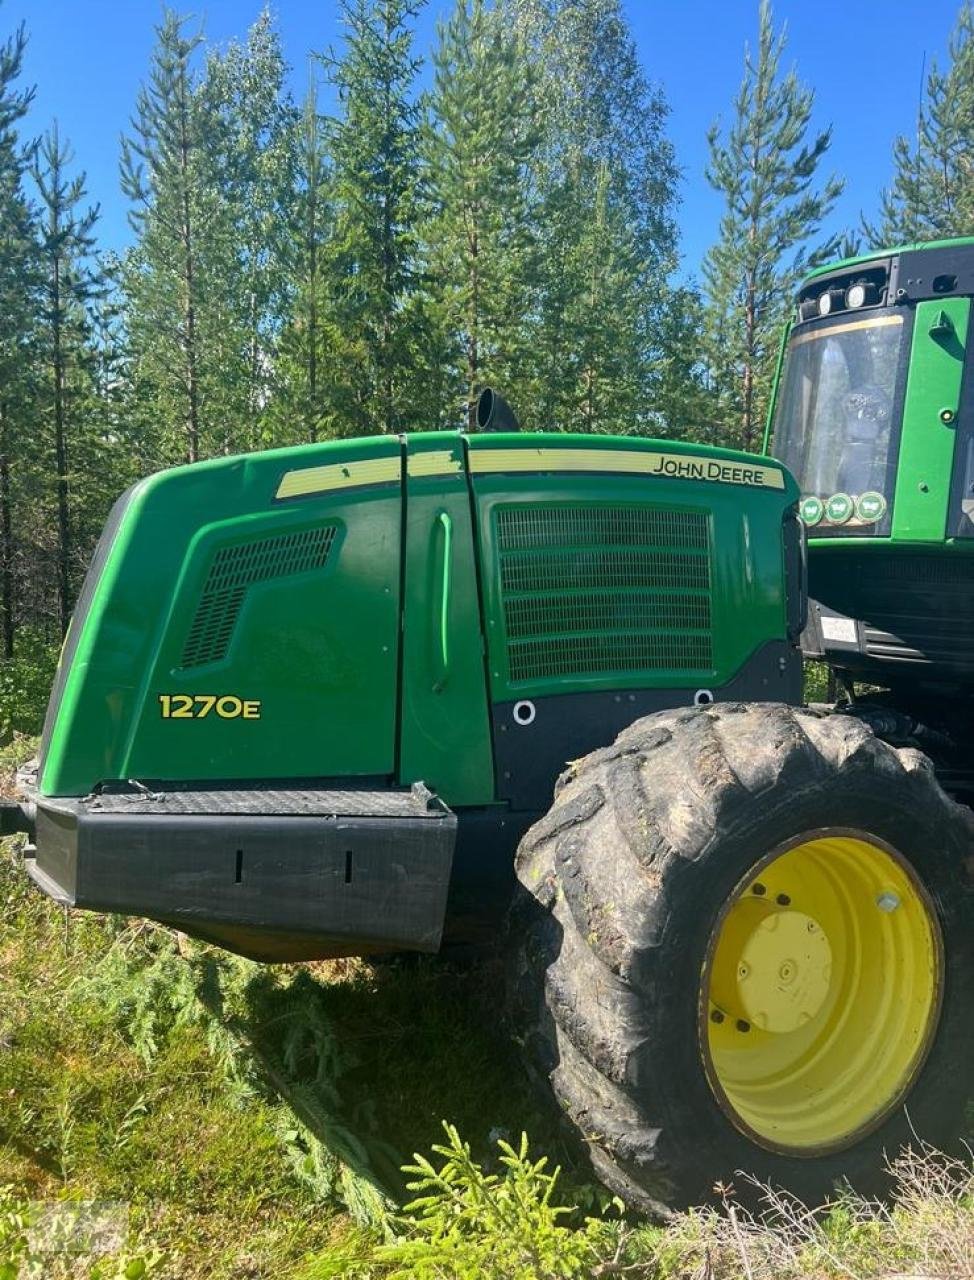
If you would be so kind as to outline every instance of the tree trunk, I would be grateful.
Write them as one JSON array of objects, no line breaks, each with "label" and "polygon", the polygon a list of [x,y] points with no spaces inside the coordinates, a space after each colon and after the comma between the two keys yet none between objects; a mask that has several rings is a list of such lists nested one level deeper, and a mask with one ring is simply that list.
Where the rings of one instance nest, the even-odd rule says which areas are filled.
[{"label": "tree trunk", "polygon": [[68,481],[68,466],[64,390],[64,360],[61,303],[61,264],[59,256],[55,256],[52,269],[52,367],[53,379],[58,542],[57,555],[58,620],[61,639],[66,635],[71,613],[70,564],[71,545]]},{"label": "tree trunk", "polygon": [[471,259],[470,298],[468,318],[467,367],[469,392],[468,397],[467,428],[470,433],[475,433],[477,426],[477,398],[479,390],[479,306],[480,288],[479,265],[479,237],[475,228],[471,233],[468,241]]},{"label": "tree trunk", "polygon": [[250,322],[251,326],[250,343],[250,371],[249,406],[251,421],[249,434],[252,448],[256,449],[260,447],[258,420],[261,399],[259,388],[260,356],[259,327],[256,287],[252,285],[250,297]]},{"label": "tree trunk", "polygon": [[750,451],[752,443],[753,428],[754,370],[750,355],[745,360],[743,372],[743,380],[742,443],[743,451]]},{"label": "tree trunk", "polygon": [[186,429],[188,462],[198,462],[200,453],[199,399],[196,340],[195,281],[193,231],[190,207],[190,193],[188,115],[187,91],[184,67],[180,83],[180,162],[183,259],[184,321],[185,328],[184,343],[187,403]]},{"label": "tree trunk", "polygon": [[318,286],[317,271],[317,172],[313,172],[309,202],[310,302],[308,325],[309,350],[308,355],[308,409],[306,423],[307,436],[311,442],[316,442],[318,437],[317,370],[317,290]]},{"label": "tree trunk", "polygon": [[[383,205],[383,278],[384,288],[381,351],[380,387],[384,402],[383,417],[384,429],[387,434],[395,431],[396,417],[393,403],[392,318],[394,283],[393,275],[395,262],[393,225],[394,213],[391,203],[390,191],[392,184],[388,168],[384,169],[386,190]],[[384,118],[387,123],[392,119],[391,83],[386,77],[384,83]],[[393,36],[394,25],[392,12],[387,9],[385,15],[385,50],[389,49]]]},{"label": "tree trunk", "polygon": [[0,404],[0,639],[4,658],[8,660],[13,657],[15,624],[12,517],[10,483],[10,462],[8,410],[6,404]]}]

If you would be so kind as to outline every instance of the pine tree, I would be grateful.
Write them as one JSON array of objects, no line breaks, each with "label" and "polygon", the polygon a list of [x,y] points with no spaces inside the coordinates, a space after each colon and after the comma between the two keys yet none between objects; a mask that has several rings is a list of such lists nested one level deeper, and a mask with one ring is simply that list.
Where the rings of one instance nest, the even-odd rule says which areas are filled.
[{"label": "pine tree", "polygon": [[31,435],[31,389],[29,380],[34,340],[34,308],[38,283],[33,213],[23,186],[29,154],[19,140],[17,126],[27,112],[34,95],[34,89],[17,89],[27,38],[23,24],[0,45],[0,643],[4,659],[13,657],[16,621],[15,576],[14,471]]},{"label": "pine tree", "polygon": [[43,373],[41,383],[45,417],[50,423],[55,467],[57,540],[56,547],[57,618],[62,638],[66,633],[73,605],[74,550],[71,503],[71,436],[84,429],[84,410],[90,387],[90,309],[102,291],[103,277],[94,257],[94,228],[98,215],[97,207],[78,211],[85,196],[85,175],[67,176],[74,158],[69,146],[62,141],[56,121],[41,143],[32,171],[41,203],[38,253],[43,278],[38,354]]},{"label": "pine tree", "polygon": [[707,179],[725,200],[719,239],[706,256],[703,274],[709,301],[708,360],[722,395],[722,419],[729,438],[748,450],[756,444],[766,408],[781,322],[798,277],[814,262],[833,253],[834,240],[809,255],[807,249],[844,186],[836,176],[817,183],[819,166],[830,145],[831,128],[809,137],[814,94],[800,83],[795,71],[779,72],[786,34],[775,32],[770,4],[761,0],[757,56],[746,50],[744,75],[726,138],[716,123],[709,132],[710,160]]},{"label": "pine tree", "polygon": [[974,10],[969,2],[962,6],[949,44],[948,67],[943,73],[934,62],[927,78],[915,143],[899,135],[893,149],[895,171],[891,188],[883,192],[879,226],[864,225],[865,234],[873,247],[890,247],[905,243],[974,234]]},{"label": "pine tree", "polygon": [[414,289],[420,170],[419,114],[413,87],[421,63],[413,53],[413,24],[424,0],[342,0],[340,11],[347,31],[343,56],[325,60],[340,103],[341,117],[333,122],[331,144],[335,224],[330,256],[335,306],[331,321],[338,346],[333,363],[342,371],[341,382],[333,388],[332,429],[344,435],[397,431],[410,424],[418,345],[407,307]]},{"label": "pine tree", "polygon": [[530,322],[537,263],[535,228],[529,184],[529,167],[540,143],[534,100],[535,77],[524,39],[507,24],[503,10],[487,10],[483,0],[456,0],[451,17],[439,26],[439,41],[434,57],[434,85],[430,101],[431,126],[426,140],[434,214],[427,226],[425,254],[431,281],[432,309],[445,346],[452,338],[457,344],[453,383],[445,389],[449,399],[462,398],[466,423],[473,430],[477,395],[489,381],[514,392],[528,364],[534,338]]},{"label": "pine tree", "polygon": [[200,107],[191,61],[203,37],[183,34],[184,22],[168,9],[160,25],[148,84],[139,93],[131,136],[122,138],[122,189],[135,206],[129,216],[139,241],[127,260],[125,278],[131,339],[138,353],[137,389],[145,405],[146,426],[156,420],[175,429],[185,461],[196,461],[210,442],[204,436],[204,408],[201,384],[200,298],[204,287],[201,272],[207,213],[203,188],[204,165]]}]

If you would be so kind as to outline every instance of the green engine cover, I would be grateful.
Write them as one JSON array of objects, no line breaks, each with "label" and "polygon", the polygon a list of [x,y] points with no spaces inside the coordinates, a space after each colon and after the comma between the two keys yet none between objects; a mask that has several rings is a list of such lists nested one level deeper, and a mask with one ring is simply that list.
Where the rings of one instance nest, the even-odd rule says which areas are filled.
[{"label": "green engine cover", "polygon": [[661,689],[686,702],[698,688],[720,690],[768,642],[788,643],[801,584],[785,580],[798,490],[785,469],[768,459],[668,442],[566,435],[466,436],[439,434],[335,442],[202,463],[153,475],[121,498],[100,544],[65,646],[45,729],[40,790],[45,796],[79,796],[109,781],[267,781],[352,778],[406,784],[422,779],[454,807],[497,802],[495,720],[500,706],[567,695]]}]

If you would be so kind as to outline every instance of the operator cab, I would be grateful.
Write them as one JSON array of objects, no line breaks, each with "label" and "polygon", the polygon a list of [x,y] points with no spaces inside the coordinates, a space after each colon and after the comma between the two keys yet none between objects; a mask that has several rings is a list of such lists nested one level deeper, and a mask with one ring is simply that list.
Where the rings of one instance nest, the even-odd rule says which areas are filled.
[{"label": "operator cab", "polygon": [[790,468],[801,488],[800,513],[808,535],[810,618],[803,645],[807,656],[824,658],[843,676],[905,690],[974,688],[974,386],[968,337],[974,282],[974,238],[923,245],[848,260],[810,276],[799,289],[795,315],[788,332],[772,410],[773,454]]}]

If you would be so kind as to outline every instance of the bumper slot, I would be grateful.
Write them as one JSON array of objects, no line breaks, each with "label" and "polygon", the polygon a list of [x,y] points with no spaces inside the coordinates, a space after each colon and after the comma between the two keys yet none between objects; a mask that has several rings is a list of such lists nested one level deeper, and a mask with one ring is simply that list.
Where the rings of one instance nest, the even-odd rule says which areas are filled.
[{"label": "bumper slot", "polygon": [[231,790],[154,788],[74,799],[37,798],[36,853],[25,862],[28,873],[46,894],[72,906],[153,918],[257,960],[288,961],[395,950],[436,951],[440,944],[456,834],[456,815],[419,783],[410,790],[253,789]]}]

